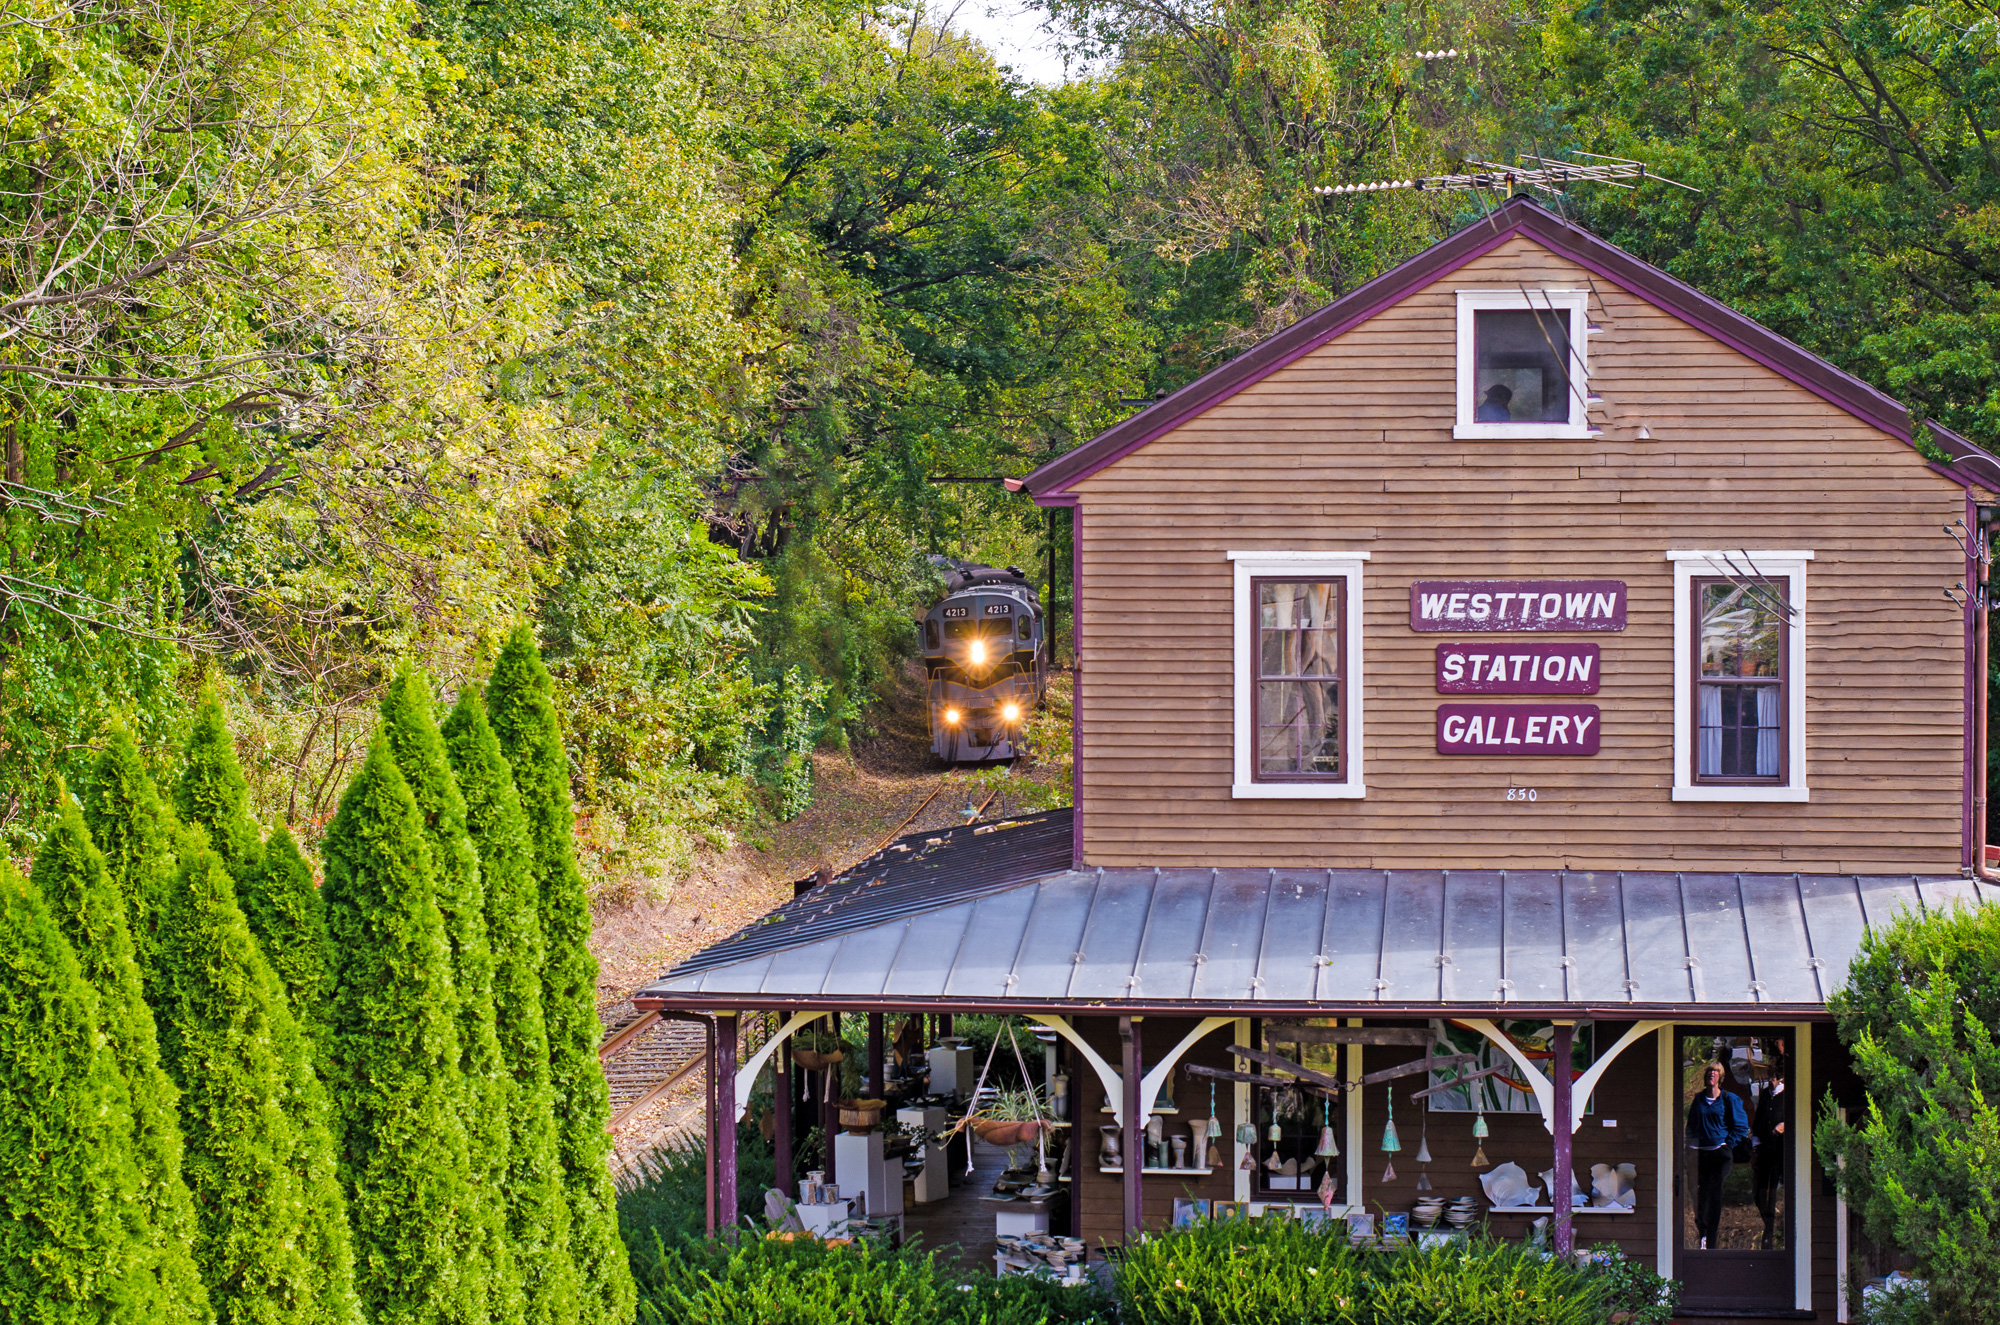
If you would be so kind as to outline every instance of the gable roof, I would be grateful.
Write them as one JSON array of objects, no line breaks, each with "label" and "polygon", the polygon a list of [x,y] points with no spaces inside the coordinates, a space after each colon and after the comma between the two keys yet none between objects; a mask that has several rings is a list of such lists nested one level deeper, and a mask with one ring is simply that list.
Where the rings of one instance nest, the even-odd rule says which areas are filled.
[{"label": "gable roof", "polygon": [[[1518,235],[1526,237],[1742,353],[1870,425],[1914,446],[1910,414],[1901,403],[1731,308],[1556,215],[1526,196],[1515,196],[1489,214],[1061,456],[1038,468],[1017,484],[1043,504],[1068,504],[1070,487]],[[2000,460],[1933,423],[1954,456],[1953,465],[1931,465],[1955,482],[2000,490]]]}]

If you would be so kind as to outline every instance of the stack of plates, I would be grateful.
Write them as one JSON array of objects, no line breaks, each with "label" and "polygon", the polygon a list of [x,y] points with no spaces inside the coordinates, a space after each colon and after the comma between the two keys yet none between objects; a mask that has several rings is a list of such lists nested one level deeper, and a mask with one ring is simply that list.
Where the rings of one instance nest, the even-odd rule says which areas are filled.
[{"label": "stack of plates", "polygon": [[1452,1201],[1444,1210],[1444,1219],[1454,1228],[1465,1228],[1475,1221],[1478,1215],[1477,1197],[1465,1196]]},{"label": "stack of plates", "polygon": [[1442,1219],[1445,1206],[1444,1197],[1424,1197],[1418,1199],[1411,1211],[1411,1223],[1413,1227],[1421,1229],[1433,1228]]}]

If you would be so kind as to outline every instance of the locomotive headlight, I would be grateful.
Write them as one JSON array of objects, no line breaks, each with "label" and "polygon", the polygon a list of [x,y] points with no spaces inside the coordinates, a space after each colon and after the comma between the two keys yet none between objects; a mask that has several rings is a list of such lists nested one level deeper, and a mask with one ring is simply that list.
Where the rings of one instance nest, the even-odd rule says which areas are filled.
[{"label": "locomotive headlight", "polygon": [[1021,711],[1019,705],[1015,703],[1008,703],[1003,706],[1002,712],[1004,720],[1010,723],[1016,722],[1020,719]]},{"label": "locomotive headlight", "polygon": [[961,715],[958,709],[952,708],[947,708],[944,712],[943,718],[946,724],[955,726],[959,723]]},{"label": "locomotive headlight", "polygon": [[970,662],[976,665],[984,664],[987,660],[986,647],[983,641],[973,640],[969,648],[969,656]]}]

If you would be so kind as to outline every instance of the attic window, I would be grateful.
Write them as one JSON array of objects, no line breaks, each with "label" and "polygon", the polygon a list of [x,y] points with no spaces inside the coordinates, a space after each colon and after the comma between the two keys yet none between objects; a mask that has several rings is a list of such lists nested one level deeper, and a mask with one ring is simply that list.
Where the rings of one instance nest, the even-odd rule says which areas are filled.
[{"label": "attic window", "polygon": [[1584,346],[1586,295],[1580,290],[1458,291],[1458,404],[1455,437],[1580,437],[1589,434],[1588,395]]}]

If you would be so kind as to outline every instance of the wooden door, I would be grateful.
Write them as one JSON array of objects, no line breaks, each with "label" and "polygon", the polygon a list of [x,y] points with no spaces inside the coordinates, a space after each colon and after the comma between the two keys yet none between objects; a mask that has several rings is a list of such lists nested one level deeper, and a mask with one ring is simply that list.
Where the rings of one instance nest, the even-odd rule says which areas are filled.
[{"label": "wooden door", "polygon": [[[1791,1036],[1764,1028],[1678,1027],[1677,1115],[1672,1124],[1677,1142],[1676,1186],[1678,1239],[1675,1272],[1683,1286],[1682,1307],[1692,1311],[1781,1312],[1794,1306],[1794,1236],[1791,1195],[1798,1162],[1790,1138],[1798,1132],[1795,1117],[1800,1092],[1791,1079]],[[1705,1091],[1709,1066],[1723,1065],[1721,1088],[1739,1098],[1755,1138],[1746,1163],[1693,1149],[1686,1143],[1689,1109],[1696,1096]]]}]

